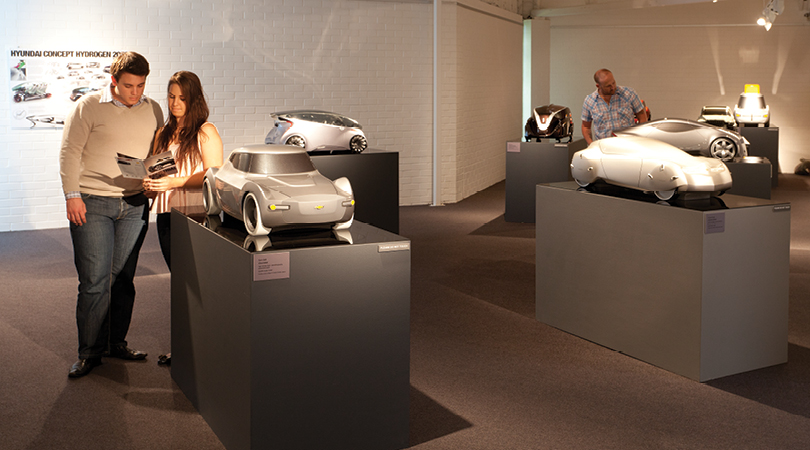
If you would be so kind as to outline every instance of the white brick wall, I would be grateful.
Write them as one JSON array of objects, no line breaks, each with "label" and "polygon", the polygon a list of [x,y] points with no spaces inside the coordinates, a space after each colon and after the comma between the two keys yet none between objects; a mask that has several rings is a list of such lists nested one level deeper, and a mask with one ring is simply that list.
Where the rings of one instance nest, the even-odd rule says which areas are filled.
[{"label": "white brick wall", "polygon": [[[344,113],[362,122],[371,147],[400,152],[400,204],[425,204],[431,201],[432,11],[431,3],[356,0],[198,1],[145,2],[133,0],[83,0],[63,1],[33,0],[3,4],[1,37],[4,49],[22,47],[126,49],[140,52],[149,59],[152,70],[145,93],[165,104],[165,83],[176,70],[192,70],[200,76],[209,99],[211,118],[221,132],[226,152],[241,144],[262,142],[268,130],[267,115],[273,111],[298,108],[318,108]],[[67,226],[58,171],[58,156],[61,131],[22,131],[10,129],[8,88],[0,93],[0,231],[61,227]]]},{"label": "white brick wall", "polygon": [[780,166],[782,171],[791,173],[801,158],[810,158],[810,128],[806,124],[810,108],[809,73],[810,24],[801,16],[796,3],[786,2],[786,12],[778,17],[770,32],[752,24],[763,8],[760,0],[733,1],[640,9],[551,18],[551,101],[571,107],[575,120],[576,135],[580,135],[580,117],[583,98],[595,89],[592,75],[598,68],[606,67],[612,70],[619,84],[633,87],[648,104],[654,118],[673,117],[696,119],[705,104],[734,106],[746,83],[759,83],[772,112],[772,125],[780,128]]},{"label": "white brick wall", "polygon": [[522,100],[522,49],[523,31],[522,18],[475,0],[445,3],[442,28],[443,65],[442,106],[443,113],[440,152],[442,171],[441,202],[452,203],[467,197],[504,179],[505,175],[505,142],[521,140],[522,126],[521,110]]},{"label": "white brick wall", "polygon": [[518,23],[485,15],[465,8],[458,8],[457,135],[458,151],[456,192],[460,200],[505,178],[505,142],[521,140],[522,74],[522,51],[523,31],[522,18]]}]

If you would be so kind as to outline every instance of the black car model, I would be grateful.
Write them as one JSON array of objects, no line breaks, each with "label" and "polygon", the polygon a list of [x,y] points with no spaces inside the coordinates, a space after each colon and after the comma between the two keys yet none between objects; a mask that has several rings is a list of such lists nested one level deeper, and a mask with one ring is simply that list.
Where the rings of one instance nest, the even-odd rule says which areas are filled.
[{"label": "black car model", "polygon": [[537,107],[533,110],[532,115],[527,121],[525,127],[525,138],[528,143],[533,139],[539,142],[543,139],[556,139],[558,143],[566,136],[571,143],[573,132],[573,121],[571,112],[569,108],[564,106],[551,104]]}]

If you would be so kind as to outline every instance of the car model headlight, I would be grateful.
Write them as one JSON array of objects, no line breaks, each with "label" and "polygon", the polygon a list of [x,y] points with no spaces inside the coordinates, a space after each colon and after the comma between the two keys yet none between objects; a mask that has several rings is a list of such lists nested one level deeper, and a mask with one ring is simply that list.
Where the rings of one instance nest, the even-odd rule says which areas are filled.
[{"label": "car model headlight", "polygon": [[354,206],[355,202],[356,201],[352,199],[352,200],[342,202],[342,206],[346,207],[353,206]]},{"label": "car model headlight", "polygon": [[291,206],[287,205],[281,205],[271,204],[267,207],[272,211],[278,211],[289,210]]}]

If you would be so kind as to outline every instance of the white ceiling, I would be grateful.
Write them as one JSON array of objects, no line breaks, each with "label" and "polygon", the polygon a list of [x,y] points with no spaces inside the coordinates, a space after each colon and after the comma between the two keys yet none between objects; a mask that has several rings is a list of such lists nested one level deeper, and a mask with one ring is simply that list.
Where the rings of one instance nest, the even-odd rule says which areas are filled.
[{"label": "white ceiling", "polygon": [[711,3],[719,0],[536,0],[534,4],[538,7],[531,12],[532,17],[553,17],[583,14],[589,14],[613,10],[646,8],[694,3]]}]

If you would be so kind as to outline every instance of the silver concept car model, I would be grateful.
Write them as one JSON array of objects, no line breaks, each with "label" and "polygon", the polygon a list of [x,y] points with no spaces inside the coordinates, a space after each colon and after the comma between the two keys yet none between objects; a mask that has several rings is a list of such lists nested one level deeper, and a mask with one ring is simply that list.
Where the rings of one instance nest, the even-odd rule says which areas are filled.
[{"label": "silver concept car model", "polygon": [[748,141],[738,133],[711,125],[687,119],[670,119],[666,118],[643,123],[614,132],[614,136],[633,136],[644,137],[663,141],[689,153],[716,158],[727,161],[739,156],[746,157]]},{"label": "silver concept car model", "polygon": [[360,124],[351,118],[332,112],[310,110],[308,111],[290,111],[273,113],[271,117],[274,122],[273,129],[266,135],[265,144],[279,144],[292,145],[304,148],[308,152],[330,152],[349,151],[358,154],[367,148],[367,141]]},{"label": "silver concept car model", "polygon": [[723,162],[714,158],[698,157],[692,156],[673,146],[657,140],[635,137],[613,137],[595,141],[585,149],[577,152],[573,156],[571,166],[573,179],[583,188],[599,179],[611,184],[654,193],[660,200],[669,200],[682,192],[703,192],[719,194],[729,189],[732,184],[731,174]]},{"label": "silver concept car model", "polygon": [[331,181],[316,170],[308,154],[302,149],[293,146],[275,145],[252,145],[235,149],[221,168],[210,168],[206,173],[203,185],[203,201],[206,214],[217,215],[222,211],[243,221],[247,232],[254,236],[267,235],[273,230],[327,225],[337,229],[350,228],[354,214],[354,197],[349,180],[344,177]]}]

